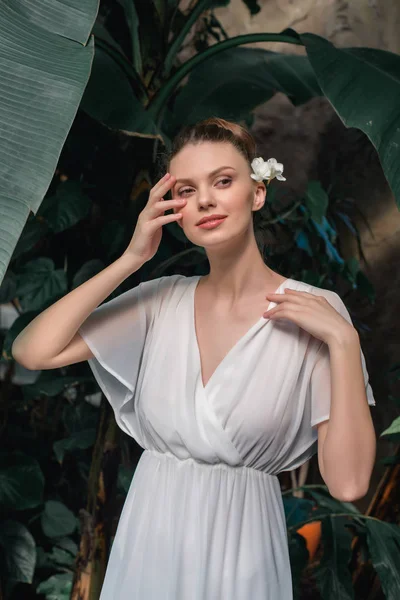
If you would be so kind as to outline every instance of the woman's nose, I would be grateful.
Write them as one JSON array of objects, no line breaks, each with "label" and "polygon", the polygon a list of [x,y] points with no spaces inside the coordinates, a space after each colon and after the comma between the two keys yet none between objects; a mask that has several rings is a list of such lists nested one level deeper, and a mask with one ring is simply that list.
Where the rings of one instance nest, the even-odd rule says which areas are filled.
[{"label": "woman's nose", "polygon": [[204,190],[199,190],[198,195],[198,204],[201,206],[215,205],[215,200],[211,190],[209,189],[202,189]]}]

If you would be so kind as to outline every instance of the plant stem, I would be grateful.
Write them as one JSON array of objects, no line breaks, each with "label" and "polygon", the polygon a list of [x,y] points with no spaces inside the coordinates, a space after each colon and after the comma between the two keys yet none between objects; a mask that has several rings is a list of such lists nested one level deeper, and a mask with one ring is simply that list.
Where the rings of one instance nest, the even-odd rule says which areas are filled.
[{"label": "plant stem", "polygon": [[387,525],[391,525],[377,518],[365,515],[360,514],[348,513],[328,513],[323,516],[321,515],[296,524],[287,528],[288,532],[299,529],[304,525],[315,521],[319,521],[327,516],[332,517],[350,517],[357,520],[357,519],[374,520],[382,524]]},{"label": "plant stem", "polygon": [[263,42],[278,42],[299,45],[303,45],[300,41],[293,37],[276,33],[261,33],[257,34],[240,35],[218,43],[212,46],[206,50],[197,54],[183,64],[177,70],[165,83],[163,87],[155,94],[149,103],[147,109],[154,120],[176,87],[185,76],[195,67],[204,61],[217,53],[233,47],[250,43]]}]

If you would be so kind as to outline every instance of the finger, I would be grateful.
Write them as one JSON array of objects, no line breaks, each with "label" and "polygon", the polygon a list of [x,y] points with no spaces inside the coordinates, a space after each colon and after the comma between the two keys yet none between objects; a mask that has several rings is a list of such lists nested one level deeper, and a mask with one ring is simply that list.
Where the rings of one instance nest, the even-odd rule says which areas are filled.
[{"label": "finger", "polygon": [[273,308],[263,313],[263,316],[270,318],[277,315],[284,318],[293,318],[294,315],[300,312],[301,308],[295,305],[290,306],[288,305],[280,305]]},{"label": "finger", "polygon": [[173,176],[166,177],[170,174],[166,174],[150,191],[149,200],[152,204],[160,199],[163,195],[167,193],[169,189],[173,186],[176,178]]},{"label": "finger", "polygon": [[158,200],[159,199],[163,199],[162,196],[168,192],[173,186],[175,183],[175,179],[172,175],[169,178],[161,182],[159,186],[155,188],[153,188],[150,192],[150,198]]},{"label": "finger", "polygon": [[170,180],[171,175],[169,173],[165,173],[163,177],[161,177],[155,185],[151,188],[150,192],[155,191],[157,191],[165,182]]},{"label": "finger", "polygon": [[154,232],[164,225],[174,221],[179,221],[182,217],[182,213],[172,213],[167,215],[162,215],[155,218],[148,222],[147,226],[148,225],[151,232]]},{"label": "finger", "polygon": [[281,294],[267,294],[265,298],[271,301],[271,302],[278,303],[292,302],[297,303],[304,303],[305,299],[289,295]]},{"label": "finger", "polygon": [[320,299],[325,298],[324,296],[320,295],[313,294],[309,292],[296,290],[290,288],[286,288],[285,287],[284,292],[289,292],[290,294],[302,296],[311,298],[312,299]]},{"label": "finger", "polygon": [[186,202],[181,200],[174,199],[172,200],[167,200],[157,201],[151,205],[150,209],[150,213],[152,216],[156,216],[170,209],[175,209],[179,210],[185,206]]},{"label": "finger", "polygon": [[291,294],[287,294],[283,293],[279,294],[268,294],[264,297],[274,302],[285,302],[289,300],[296,303],[302,303],[309,302],[314,300],[318,301],[320,297],[306,292],[300,292],[294,291],[297,293]]}]

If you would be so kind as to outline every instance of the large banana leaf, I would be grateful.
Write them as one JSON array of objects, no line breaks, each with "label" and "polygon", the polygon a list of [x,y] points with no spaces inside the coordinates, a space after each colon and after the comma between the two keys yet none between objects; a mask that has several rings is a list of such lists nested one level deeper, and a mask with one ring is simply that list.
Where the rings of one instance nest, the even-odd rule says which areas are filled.
[{"label": "large banana leaf", "polygon": [[351,543],[352,537],[345,525],[349,521],[345,518],[341,517],[327,517],[322,520],[323,555],[315,574],[316,576],[318,587],[324,600],[354,600],[354,594],[349,564],[351,557]]},{"label": "large banana leaf", "polygon": [[397,524],[393,523],[380,522],[374,519],[367,519],[366,523],[367,531],[367,541],[373,566],[377,571],[384,595],[387,600],[398,600],[400,587],[400,528]]},{"label": "large banana leaf", "polygon": [[[235,120],[246,117],[256,106],[266,101],[279,90],[289,96],[294,104],[301,104],[314,96],[322,94],[307,57],[277,53],[255,48],[232,48],[211,57],[193,69],[187,83],[179,90],[172,109],[165,115],[160,130],[135,93],[133,80],[126,60],[107,45],[99,46],[103,42],[96,37],[96,50],[90,79],[83,96],[80,108],[92,117],[112,128],[128,131],[140,137],[157,137],[161,139],[174,134],[179,126],[216,114]],[[125,67],[120,63],[125,60]]]},{"label": "large banana leaf", "polygon": [[304,103],[314,96],[322,95],[314,72],[307,57],[303,56],[277,53],[257,48],[235,47],[214,55],[193,69],[187,82],[179,92],[173,105],[172,116],[164,121],[163,128],[172,133],[179,126],[205,118],[212,114],[235,120],[243,119],[258,105],[269,100],[277,91],[287,95],[295,105]]},{"label": "large banana leaf", "polygon": [[30,212],[36,213],[49,186],[62,148],[80,103],[83,92],[89,78],[94,51],[93,39],[89,38],[98,10],[99,0],[37,0],[30,2],[23,0],[11,0],[0,3],[0,87],[1,91],[0,118],[0,282],[3,278],[13,252]]},{"label": "large banana leaf", "polygon": [[79,107],[93,118],[113,129],[125,130],[138,136],[151,138],[162,137],[156,125],[135,93],[130,78],[127,73],[115,59],[108,48],[99,46],[96,39],[96,49],[90,78],[85,90]]},{"label": "large banana leaf", "polygon": [[400,208],[400,56],[383,50],[368,48],[338,48],[322,37],[309,33],[299,35],[293,30],[289,29],[281,33],[287,36],[292,35],[294,40],[300,40],[306,48],[308,57],[323,92],[343,122],[348,127],[355,127],[361,130],[367,135],[378,152],[384,173]]}]

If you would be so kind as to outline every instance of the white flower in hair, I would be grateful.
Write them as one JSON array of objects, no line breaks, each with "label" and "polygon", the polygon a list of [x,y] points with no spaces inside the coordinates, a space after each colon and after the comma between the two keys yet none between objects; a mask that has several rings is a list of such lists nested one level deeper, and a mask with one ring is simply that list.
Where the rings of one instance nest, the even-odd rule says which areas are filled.
[{"label": "white flower in hair", "polygon": [[262,157],[258,157],[253,160],[251,164],[254,173],[251,174],[251,178],[257,181],[261,181],[265,179],[269,181],[276,177],[280,181],[287,181],[282,175],[284,167],[283,164],[277,162],[275,158],[271,158],[266,161],[264,161]]}]

